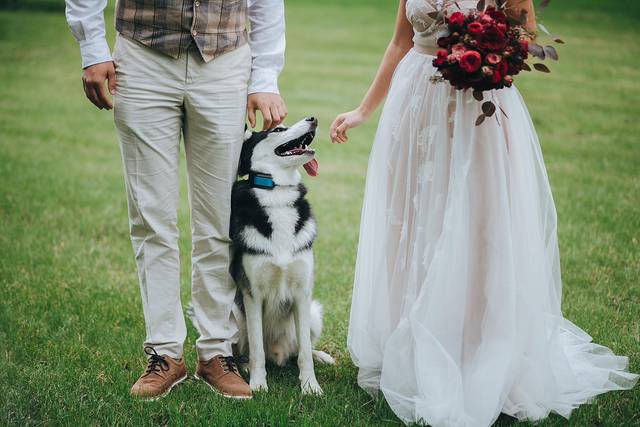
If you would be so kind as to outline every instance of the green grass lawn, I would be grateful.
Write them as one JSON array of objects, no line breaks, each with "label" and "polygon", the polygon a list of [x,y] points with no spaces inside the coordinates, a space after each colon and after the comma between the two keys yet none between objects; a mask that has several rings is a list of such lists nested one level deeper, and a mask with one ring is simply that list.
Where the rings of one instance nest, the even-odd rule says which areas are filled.
[{"label": "green grass lawn", "polygon": [[[133,401],[127,392],[143,368],[142,346],[144,327],[135,266],[129,239],[121,164],[110,112],[96,111],[82,95],[79,50],[65,24],[61,0],[54,3],[27,3],[21,8],[0,12],[0,424],[125,425],[207,424],[216,425],[371,425],[400,423],[383,401],[374,401],[356,387],[356,371],[346,351],[346,335],[366,162],[376,125],[375,119],[354,132],[348,146],[330,146],[326,131],[335,114],[356,106],[369,83],[393,28],[395,1],[288,0],[288,63],[280,82],[292,121],[309,114],[320,118],[319,152],[320,176],[307,181],[319,224],[316,295],[326,307],[325,333],[319,346],[335,355],[339,364],[316,370],[326,395],[319,398],[299,396],[296,367],[269,370],[269,391],[248,402],[230,402],[214,395],[203,383],[190,381],[156,404]],[[640,372],[640,102],[638,25],[640,21],[640,2],[614,4],[597,0],[554,1],[545,22],[569,42],[560,49],[561,60],[550,75],[526,75],[518,81],[539,132],[557,204],[564,283],[564,310],[567,317],[591,333],[596,341],[630,357],[632,370]],[[611,426],[640,425],[640,386],[634,390],[607,394],[576,411],[569,422],[555,415],[540,425]],[[183,304],[189,301],[189,252],[188,215],[185,196],[181,207]],[[195,369],[195,331],[190,327],[185,356],[191,370]],[[498,425],[509,425],[513,420],[502,416]],[[184,166],[182,189],[185,194]]]}]

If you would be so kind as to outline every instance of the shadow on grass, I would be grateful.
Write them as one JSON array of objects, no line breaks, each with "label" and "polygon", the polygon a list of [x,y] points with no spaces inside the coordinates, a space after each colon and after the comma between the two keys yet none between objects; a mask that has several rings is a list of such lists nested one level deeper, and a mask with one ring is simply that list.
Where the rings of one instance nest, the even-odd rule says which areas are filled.
[{"label": "shadow on grass", "polygon": [[59,1],[45,0],[0,0],[0,11],[30,11],[48,13],[58,13],[63,14],[65,10],[65,5],[64,1],[58,0]]}]

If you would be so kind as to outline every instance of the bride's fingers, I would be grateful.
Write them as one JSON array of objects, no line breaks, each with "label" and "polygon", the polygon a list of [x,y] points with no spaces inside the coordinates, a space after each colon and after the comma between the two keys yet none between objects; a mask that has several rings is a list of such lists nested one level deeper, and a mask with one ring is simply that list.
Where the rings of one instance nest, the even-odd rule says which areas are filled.
[{"label": "bride's fingers", "polygon": [[337,128],[336,131],[337,139],[342,143],[344,143],[348,141],[348,137],[346,133],[346,132],[349,127],[347,122],[343,121]]},{"label": "bride's fingers", "polygon": [[332,142],[332,143],[336,143],[338,140],[337,129],[344,121],[344,117],[340,116],[338,116],[331,125],[330,128],[330,138]]}]

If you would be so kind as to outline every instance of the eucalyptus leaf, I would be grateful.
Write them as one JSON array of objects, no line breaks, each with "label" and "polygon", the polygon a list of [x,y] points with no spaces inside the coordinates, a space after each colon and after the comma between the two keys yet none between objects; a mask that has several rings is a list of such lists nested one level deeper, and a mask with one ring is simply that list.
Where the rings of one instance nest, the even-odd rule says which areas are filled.
[{"label": "eucalyptus leaf", "polygon": [[554,38],[554,41],[559,44],[565,44],[565,43],[562,39],[558,38]]},{"label": "eucalyptus leaf", "polygon": [[495,113],[496,109],[496,107],[494,103],[490,101],[489,101],[482,103],[482,110],[484,114],[486,117],[490,117]]},{"label": "eucalyptus leaf", "polygon": [[544,64],[540,63],[535,63],[534,66],[534,68],[538,71],[546,73],[550,73],[550,71],[548,67]]},{"label": "eucalyptus leaf", "polygon": [[546,46],[545,45],[544,49],[546,56],[552,58],[552,59],[557,61],[559,58],[558,54],[556,50],[553,46],[548,46],[550,45]]},{"label": "eucalyptus leaf", "polygon": [[548,29],[543,24],[539,22],[537,25],[538,25],[538,28],[546,34],[549,35],[551,35]]},{"label": "eucalyptus leaf", "polygon": [[483,123],[486,117],[484,114],[480,114],[476,120],[475,125],[478,126]]},{"label": "eucalyptus leaf", "polygon": [[529,46],[529,53],[530,53],[534,56],[542,60],[546,59],[546,55],[543,47],[540,45],[536,43],[530,43]]},{"label": "eucalyptus leaf", "polygon": [[532,71],[531,67],[526,62],[522,64],[522,69],[525,71],[530,71],[528,72]]},{"label": "eucalyptus leaf", "polygon": [[477,91],[473,91],[473,97],[478,101],[483,101],[484,98],[483,93],[482,91],[476,90]]},{"label": "eucalyptus leaf", "polygon": [[477,10],[480,11],[484,11],[486,4],[485,0],[479,0],[477,4]]}]

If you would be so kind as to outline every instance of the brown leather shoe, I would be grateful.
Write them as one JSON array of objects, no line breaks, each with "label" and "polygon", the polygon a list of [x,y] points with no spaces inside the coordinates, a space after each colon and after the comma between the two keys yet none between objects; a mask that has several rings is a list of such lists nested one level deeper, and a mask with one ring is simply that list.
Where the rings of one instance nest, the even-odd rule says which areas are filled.
[{"label": "brown leather shoe", "polygon": [[196,373],[195,378],[204,380],[214,391],[225,397],[239,399],[252,399],[252,392],[249,386],[239,373],[234,357],[215,356],[208,361],[199,361]]},{"label": "brown leather shoe", "polygon": [[173,387],[186,380],[188,376],[184,360],[177,361],[170,356],[160,355],[151,347],[145,347],[144,351],[149,357],[147,367],[145,371],[132,387],[130,392],[132,396],[140,398],[144,400],[156,400],[167,395]]}]

